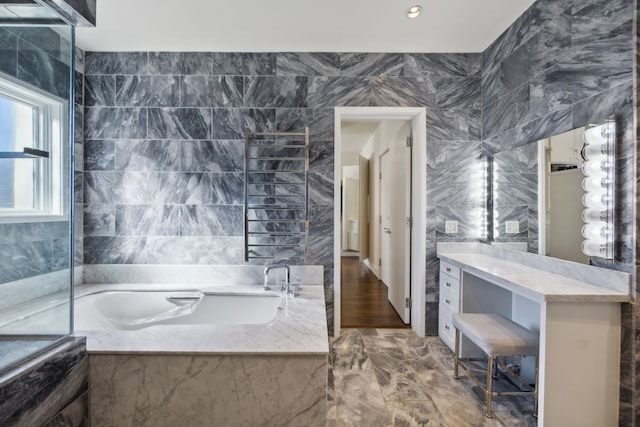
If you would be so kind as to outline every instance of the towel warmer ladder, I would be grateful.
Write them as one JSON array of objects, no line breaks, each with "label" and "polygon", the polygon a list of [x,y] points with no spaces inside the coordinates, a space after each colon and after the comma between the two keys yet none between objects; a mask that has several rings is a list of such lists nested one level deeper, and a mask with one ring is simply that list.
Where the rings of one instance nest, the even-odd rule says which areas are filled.
[{"label": "towel warmer ladder", "polygon": [[309,228],[308,200],[309,144],[309,131],[308,127],[302,132],[255,132],[245,129],[244,213],[245,261],[259,260],[263,262],[270,260],[307,261]]}]

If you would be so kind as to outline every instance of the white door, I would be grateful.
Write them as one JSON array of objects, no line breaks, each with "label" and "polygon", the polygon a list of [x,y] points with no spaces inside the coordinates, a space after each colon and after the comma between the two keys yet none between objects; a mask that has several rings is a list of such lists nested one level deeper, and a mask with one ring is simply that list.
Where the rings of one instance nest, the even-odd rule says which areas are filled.
[{"label": "white door", "polygon": [[411,228],[408,220],[411,210],[411,147],[406,144],[406,134],[402,131],[394,138],[389,141],[389,149],[380,156],[380,201],[381,223],[381,278],[388,288],[388,299],[400,316],[404,323],[410,323],[410,305],[406,302],[410,295],[410,262]]},{"label": "white door", "polygon": [[364,262],[369,256],[369,160],[363,156],[359,156],[359,223],[359,258],[360,262]]}]

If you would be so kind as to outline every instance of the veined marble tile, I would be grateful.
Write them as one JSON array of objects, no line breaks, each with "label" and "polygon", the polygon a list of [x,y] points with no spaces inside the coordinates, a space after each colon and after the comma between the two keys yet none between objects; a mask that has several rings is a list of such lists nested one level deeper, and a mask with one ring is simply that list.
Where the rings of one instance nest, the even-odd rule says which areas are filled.
[{"label": "veined marble tile", "polygon": [[208,52],[149,52],[149,74],[170,75],[211,75],[213,68],[213,58],[212,53]]},{"label": "veined marble tile", "polygon": [[478,172],[481,165],[479,161],[481,153],[481,141],[442,141],[438,140],[427,146],[427,165],[429,169],[428,173],[432,171],[436,173],[471,173]]},{"label": "veined marble tile", "polygon": [[276,54],[276,75],[281,76],[309,76],[313,75],[334,76],[340,75],[340,55],[336,53],[291,52],[293,53],[280,53]]},{"label": "veined marble tile", "polygon": [[245,104],[250,107],[267,108],[299,108],[307,106],[308,77],[257,76],[245,78],[246,85],[245,94]]},{"label": "veined marble tile", "polygon": [[496,174],[507,173],[528,173],[533,174],[537,173],[538,161],[538,141],[534,141],[525,145],[511,148],[505,150],[495,154],[493,159],[494,163],[493,167]]},{"label": "veined marble tile", "polygon": [[[494,207],[494,235],[494,239],[501,241],[523,237],[527,237],[529,226],[528,222],[529,216],[529,209],[526,204],[518,205],[513,205],[501,204]],[[519,225],[519,232],[506,234],[506,221],[518,221]]]},{"label": "veined marble tile", "polygon": [[94,203],[85,205],[83,213],[84,223],[83,236],[116,236],[116,205],[112,204],[98,204]]},{"label": "veined marble tile", "polygon": [[533,93],[530,94],[530,89],[528,84],[523,84],[495,102],[487,105],[483,105],[482,127],[484,138],[491,137],[510,129],[523,122],[528,116],[529,112],[530,98],[533,97]]},{"label": "veined marble tile", "polygon": [[564,132],[572,129],[572,109],[568,108],[563,108],[534,120],[522,126],[517,128],[516,139],[512,142],[511,147],[520,145],[527,142],[541,139]]},{"label": "veined marble tile", "polygon": [[86,393],[88,378],[88,360],[86,352],[85,338],[75,338],[50,350],[42,357],[23,367],[24,373],[10,381],[4,383],[0,390],[1,399],[0,408],[0,424],[5,425],[25,426],[36,425],[45,425],[78,397]]},{"label": "veined marble tile", "polygon": [[322,174],[314,172],[309,172],[309,182],[308,197],[310,205],[316,205],[333,206],[333,196],[334,198],[332,179]]},{"label": "veined marble tile", "polygon": [[115,214],[116,235],[121,236],[178,236],[180,233],[180,214],[179,207],[174,205],[165,206],[151,205],[117,205]]},{"label": "veined marble tile", "polygon": [[483,68],[491,64],[495,64],[501,62],[523,43],[529,37],[531,21],[531,8],[523,14],[483,52]]},{"label": "veined marble tile", "polygon": [[[462,77],[472,75],[469,68],[468,54],[416,53],[405,54],[405,63],[403,73],[404,76],[441,76]],[[474,71],[479,68],[476,64]]]},{"label": "veined marble tile", "polygon": [[212,200],[211,175],[207,173],[175,172],[154,172],[149,174],[148,194],[150,202],[157,205],[168,204],[180,204],[203,205],[210,204]]},{"label": "veined marble tile", "polygon": [[[573,46],[571,42],[572,27],[573,23],[571,13],[571,9],[566,8],[545,22],[540,31],[527,42],[531,56],[530,63],[532,67],[532,75],[535,75],[549,68],[562,60],[564,56],[568,54]],[[532,27],[539,24],[534,22],[537,10],[534,5],[532,13]],[[561,2],[547,2],[552,9],[555,3],[563,3]]]},{"label": "veined marble tile", "polygon": [[309,230],[309,234],[317,236],[330,235],[332,234],[334,225],[333,218],[334,206],[312,206],[309,210],[309,219],[310,223]]},{"label": "veined marble tile", "polygon": [[103,107],[87,107],[84,114],[85,130],[85,139],[117,139],[121,138],[134,139],[147,138],[147,110],[142,108],[125,108]]},{"label": "veined marble tile", "polygon": [[225,205],[239,205],[244,203],[244,173],[213,173],[209,176],[211,177],[212,199],[211,200],[212,204]]},{"label": "veined marble tile", "polygon": [[478,110],[481,106],[480,78],[458,78],[444,77],[436,79],[436,102],[435,104],[437,108],[469,108]]},{"label": "veined marble tile", "polygon": [[97,236],[87,236],[84,240],[85,253],[84,254],[85,264],[146,264],[148,259],[147,237],[125,237],[119,236],[115,237]]},{"label": "veined marble tile", "polygon": [[234,205],[182,205],[180,208],[180,236],[243,236],[243,210],[242,206]]},{"label": "veined marble tile", "polygon": [[68,236],[68,222],[64,221],[57,221],[53,222],[42,222],[16,223],[0,224],[0,244],[6,244],[38,242],[56,238],[63,238]]},{"label": "veined marble tile", "polygon": [[46,273],[52,271],[52,241],[43,241],[41,242],[10,244],[1,244],[0,247],[0,277],[0,283],[4,283],[13,281]]},{"label": "veined marble tile", "polygon": [[147,74],[148,68],[148,52],[85,52],[85,74],[115,74],[134,75]]},{"label": "veined marble tile", "polygon": [[450,109],[427,109],[427,139],[429,142],[438,140],[447,141],[464,141],[479,140],[481,137],[481,117],[480,110]]},{"label": "veined marble tile", "polygon": [[395,53],[342,53],[340,56],[340,64],[341,74],[345,76],[383,76],[400,75],[403,69],[404,61],[403,54]]},{"label": "veined marble tile", "polygon": [[144,204],[150,199],[148,182],[146,173],[134,172],[85,172],[85,188],[84,199],[85,203],[106,203],[135,204]]},{"label": "veined marble tile", "polygon": [[116,171],[115,162],[116,157],[115,146],[115,141],[111,140],[91,140],[84,143],[84,171]]},{"label": "veined marble tile", "polygon": [[273,131],[275,128],[275,109],[266,109],[214,108],[212,117],[212,138],[223,140],[244,140],[244,130],[248,128],[254,131]]},{"label": "veined marble tile", "polygon": [[144,106],[155,107],[177,107],[179,104],[179,81],[178,77],[172,76],[122,76],[120,75],[116,77],[116,103],[118,106],[133,107],[140,107]]},{"label": "veined marble tile", "polygon": [[[248,76],[255,75],[275,75],[276,67],[276,57],[274,53],[242,53],[243,69],[243,74]],[[215,68],[215,56],[214,58],[214,70]]]},{"label": "veined marble tile", "polygon": [[484,201],[479,190],[481,188],[482,182],[472,176],[459,174],[432,174],[428,176],[429,186],[427,196],[429,202],[436,206],[458,206],[465,205],[472,206],[474,205],[479,206],[484,205]]},{"label": "veined marble tile", "polygon": [[49,55],[44,51],[19,38],[18,41],[18,58],[17,75],[18,79],[25,81],[43,90],[63,98],[69,98],[70,92],[69,84],[71,71],[68,65]]},{"label": "veined marble tile", "polygon": [[211,131],[211,110],[206,108],[149,108],[149,123],[148,132],[149,138],[158,139],[210,139]]},{"label": "veined marble tile", "polygon": [[[615,38],[620,31],[622,25],[628,29],[624,32],[626,37],[630,42],[633,35],[631,28],[627,24],[631,22],[634,12],[634,2],[630,0],[616,0],[604,2],[599,0],[588,0],[578,4],[574,4],[572,10],[572,47],[579,49],[589,45],[596,41],[600,41]],[[608,19],[601,19],[604,15]],[[628,49],[632,49],[630,44]]]},{"label": "veined marble tile", "polygon": [[[436,237],[447,237],[480,239],[485,238],[482,227],[483,220],[486,220],[486,210],[484,206],[471,207],[467,206],[436,206]],[[449,235],[445,230],[446,221],[452,220],[457,221],[458,225],[457,233]]]},{"label": "veined marble tile", "polygon": [[243,54],[241,53],[214,52],[212,55],[213,60],[212,69],[212,75],[244,75],[243,60]]},{"label": "veined marble tile", "polygon": [[89,75],[84,77],[84,106],[116,106],[116,77],[112,75]]},{"label": "veined marble tile", "polygon": [[[256,356],[244,357],[238,356],[148,355],[91,355],[90,407],[91,421],[93,425],[118,425],[131,422],[141,426],[200,424],[204,418],[209,424],[222,425],[256,425],[309,426],[324,427],[326,422],[326,407],[327,367],[326,356]],[[139,390],[132,395],[129,390]]]},{"label": "veined marble tile", "polygon": [[399,402],[393,401],[387,402],[387,407],[391,414],[391,421],[392,425],[397,426],[403,425],[410,426],[447,426],[446,422],[431,399],[420,401],[403,401]]},{"label": "veined marble tile", "polygon": [[334,379],[336,400],[338,407],[338,421],[340,426],[386,426],[389,415],[375,379],[375,374],[371,371],[334,371]]},{"label": "veined marble tile", "polygon": [[346,106],[369,105],[368,100],[370,96],[369,91],[371,84],[371,78],[363,77],[326,77],[310,77],[308,81],[309,86],[308,93],[308,106],[311,108],[331,108],[335,106]]},{"label": "veined marble tile", "polygon": [[245,91],[244,82],[244,78],[240,76],[185,76],[180,78],[180,91],[181,89],[180,104],[181,107],[240,107],[244,106],[244,97]]},{"label": "veined marble tile", "polygon": [[17,36],[3,29],[0,32],[0,70],[12,76],[17,76]]},{"label": "veined marble tile", "polygon": [[180,141],[162,140],[119,140],[115,142],[116,170],[121,171],[140,172],[163,171],[176,171],[181,170],[180,166],[180,149],[181,145]]},{"label": "veined marble tile", "polygon": [[537,183],[538,181],[537,174],[502,173],[493,179],[497,182],[497,187],[494,191],[498,193],[498,197],[496,197],[495,205],[499,206],[506,205],[529,205],[537,204]]},{"label": "veined marble tile", "polygon": [[85,57],[85,51],[80,48],[76,46],[74,52],[74,63],[75,71],[81,74],[85,73],[84,69]]},{"label": "veined marble tile", "polygon": [[368,357],[366,347],[359,330],[353,329],[346,329],[341,332],[341,336],[335,339],[331,342],[331,355],[332,371],[338,371],[361,370],[369,370],[371,367]]},{"label": "veined marble tile", "polygon": [[179,145],[180,148],[181,170],[195,172],[240,172],[244,170],[244,141],[236,140],[222,140],[208,141],[181,141]]},{"label": "veined marble tile", "polygon": [[324,141],[312,140],[310,143],[309,155],[310,161],[310,170],[328,176],[333,177],[334,171],[333,163],[334,161],[334,145],[333,141]]}]

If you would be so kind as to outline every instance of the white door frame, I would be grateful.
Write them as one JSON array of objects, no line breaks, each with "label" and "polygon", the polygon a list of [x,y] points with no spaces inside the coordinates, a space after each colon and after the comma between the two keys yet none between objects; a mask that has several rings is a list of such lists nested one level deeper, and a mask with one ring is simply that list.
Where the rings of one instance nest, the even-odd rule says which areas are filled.
[{"label": "white door frame", "polygon": [[413,141],[412,172],[412,215],[413,221],[411,251],[411,328],[420,337],[425,337],[426,301],[426,213],[427,209],[426,196],[426,108],[412,107],[336,107],[334,114],[334,270],[334,336],[340,336],[341,318],[341,265],[340,188],[342,175],[341,166],[341,121],[346,120],[408,120],[412,121]]}]

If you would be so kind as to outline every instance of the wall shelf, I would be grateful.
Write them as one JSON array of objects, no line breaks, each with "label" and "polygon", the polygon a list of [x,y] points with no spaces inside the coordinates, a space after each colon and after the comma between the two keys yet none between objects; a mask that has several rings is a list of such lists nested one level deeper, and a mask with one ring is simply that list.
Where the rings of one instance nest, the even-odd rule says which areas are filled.
[{"label": "wall shelf", "polygon": [[22,152],[0,152],[0,158],[13,158],[17,159],[24,158],[34,159],[49,158],[49,152],[47,151],[40,150],[27,147],[24,147]]}]

